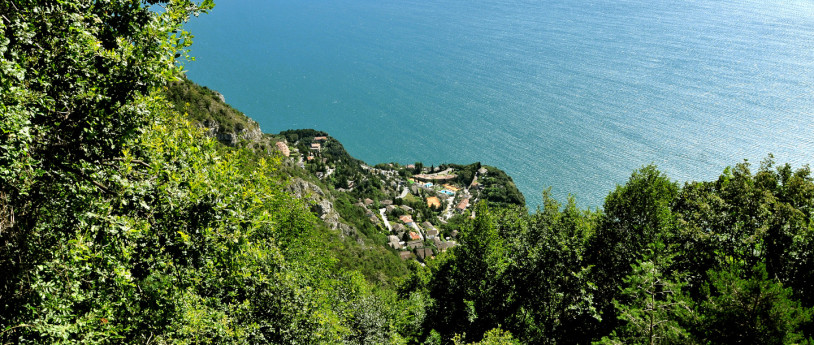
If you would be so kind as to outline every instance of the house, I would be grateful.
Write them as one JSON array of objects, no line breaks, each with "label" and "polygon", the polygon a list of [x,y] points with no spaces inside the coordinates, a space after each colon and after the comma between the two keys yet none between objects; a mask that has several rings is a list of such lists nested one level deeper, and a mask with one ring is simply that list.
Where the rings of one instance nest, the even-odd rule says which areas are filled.
[{"label": "house", "polygon": [[427,237],[427,239],[432,239],[436,238],[439,234],[439,230],[432,225],[432,224],[427,221],[426,221],[421,224],[424,228],[426,230],[425,233]]},{"label": "house", "polygon": [[326,136],[316,136],[318,137],[314,137],[313,141],[318,141],[320,142],[328,140]]},{"label": "house", "polygon": [[454,180],[458,176],[454,174],[438,175],[418,174],[413,176],[413,179],[417,180],[426,181],[449,181]]},{"label": "house", "polygon": [[277,148],[283,155],[283,156],[288,157],[290,156],[290,151],[287,145],[283,142],[278,142],[275,144]]},{"label": "house", "polygon": [[408,169],[415,169],[415,165],[414,164],[410,164],[405,167]]},{"label": "house", "polygon": [[456,207],[457,211],[462,213],[469,205],[469,198],[466,198],[462,200],[461,201]]},{"label": "house", "polygon": [[399,257],[403,260],[414,258],[414,256],[412,252],[408,251],[401,251],[403,252],[399,252]]},{"label": "house", "polygon": [[388,243],[392,248],[399,249],[401,248],[400,242],[398,237],[394,235],[390,235],[386,238],[388,238]]},{"label": "house", "polygon": [[430,248],[418,248],[414,250],[419,259],[423,261],[432,257],[433,253],[432,249]]},{"label": "house", "polygon": [[400,208],[406,212],[412,213],[415,211],[410,207],[405,205],[401,205]]},{"label": "house", "polygon": [[437,237],[433,240],[435,246],[438,251],[439,252],[443,252],[450,248],[454,247],[457,244],[453,241],[443,241],[441,238]]},{"label": "house", "polygon": [[369,218],[371,222],[375,224],[379,224],[380,221],[379,218],[374,215],[370,215]]},{"label": "house", "polygon": [[373,204],[374,201],[372,199],[368,198],[367,198],[363,200],[365,201],[364,202],[365,206],[369,206]]},{"label": "house", "polygon": [[439,237],[437,237],[433,239],[433,242],[436,247],[440,249],[439,245],[440,246],[441,246],[443,242]]},{"label": "house", "polygon": [[438,208],[442,207],[441,206],[441,203],[439,198],[437,197],[428,197],[426,200],[428,207],[433,208],[433,207]]},{"label": "house", "polygon": [[402,221],[402,222],[406,224],[413,223],[413,220],[411,216],[409,215],[403,215],[398,218]]},{"label": "house", "polygon": [[321,149],[321,144],[319,143],[311,143],[310,148],[312,150],[316,151],[320,151]]},{"label": "house", "polygon": [[385,200],[381,201],[381,204],[385,206],[389,206],[393,204],[393,201],[391,200]]},{"label": "house", "polygon": [[478,171],[478,172],[480,175],[484,175],[487,174],[488,171],[487,170],[485,167],[481,167]]},{"label": "house", "polygon": [[411,249],[414,249],[419,247],[423,247],[423,242],[420,240],[411,240],[406,243],[406,246]]}]

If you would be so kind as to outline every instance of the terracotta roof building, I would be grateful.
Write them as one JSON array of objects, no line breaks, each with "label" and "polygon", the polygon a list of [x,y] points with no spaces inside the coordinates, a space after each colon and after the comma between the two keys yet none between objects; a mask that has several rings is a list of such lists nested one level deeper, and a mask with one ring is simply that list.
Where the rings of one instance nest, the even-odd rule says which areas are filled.
[{"label": "terracotta roof building", "polygon": [[469,205],[469,198],[466,198],[462,200],[456,207],[459,211],[464,211]]}]

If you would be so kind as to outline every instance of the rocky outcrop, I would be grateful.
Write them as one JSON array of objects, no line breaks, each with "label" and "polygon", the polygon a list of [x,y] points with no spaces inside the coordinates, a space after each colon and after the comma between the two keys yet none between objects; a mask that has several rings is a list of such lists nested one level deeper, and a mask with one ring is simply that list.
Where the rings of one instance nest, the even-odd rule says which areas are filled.
[{"label": "rocky outcrop", "polygon": [[256,122],[252,121],[250,123],[250,128],[244,128],[238,131],[223,131],[218,123],[214,121],[206,121],[200,125],[206,129],[206,134],[229,146],[235,147],[242,140],[253,142],[259,142],[263,140],[263,133]]},{"label": "rocky outcrop", "polygon": [[222,103],[226,103],[224,95],[216,91],[212,90],[215,95]]},{"label": "rocky outcrop", "polygon": [[343,236],[355,236],[356,230],[352,227],[340,221],[340,215],[333,207],[333,201],[329,194],[325,193],[320,187],[312,183],[298,177],[291,180],[287,187],[288,191],[293,195],[299,198],[306,200],[311,206],[311,211],[332,229],[338,229]]}]

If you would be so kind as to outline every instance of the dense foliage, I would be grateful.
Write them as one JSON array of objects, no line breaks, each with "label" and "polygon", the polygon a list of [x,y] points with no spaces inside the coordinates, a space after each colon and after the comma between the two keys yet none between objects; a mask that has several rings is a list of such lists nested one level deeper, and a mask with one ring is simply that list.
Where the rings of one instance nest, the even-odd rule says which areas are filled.
[{"label": "dense foliage", "polygon": [[277,163],[244,149],[226,150],[169,108],[166,101],[149,93],[177,74],[173,61],[188,41],[179,26],[190,15],[211,6],[183,1],[162,2],[166,10],[151,12],[149,3],[134,1],[64,2],[52,3],[13,1],[0,3],[2,70],[2,145],[0,149],[0,244],[0,339],[4,343],[360,343],[379,343],[398,338],[399,328],[411,325],[409,310],[420,310],[421,300],[395,301],[395,294],[368,284],[357,272],[336,269],[336,260],[322,246],[332,244],[305,204],[284,192],[276,172]]},{"label": "dense foliage", "polygon": [[187,114],[188,118],[209,128],[217,126],[220,131],[227,132],[237,132],[257,126],[254,122],[244,114],[224,102],[225,98],[220,94],[204,86],[200,86],[185,78],[181,79],[183,80],[171,82],[164,93],[168,101],[175,106],[176,109]]},{"label": "dense foliage", "polygon": [[477,162],[469,165],[445,164],[440,166],[441,169],[454,168],[457,176],[455,182],[466,187],[470,185],[480,169],[485,169],[486,173],[476,181],[484,188],[480,194],[482,199],[493,205],[505,206],[520,205],[525,205],[525,198],[516,186],[510,176],[500,169]]},{"label": "dense foliage", "polygon": [[468,339],[479,339],[485,330],[500,326],[526,343],[703,344],[734,343],[781,344],[810,343],[813,339],[811,274],[814,239],[810,212],[814,202],[814,180],[808,167],[793,171],[789,165],[777,166],[768,158],[754,174],[746,162],[727,170],[717,181],[688,183],[682,188],[652,166],[641,168],[606,198],[603,211],[579,211],[571,200],[564,207],[544,194],[544,207],[531,215],[516,209],[490,210],[480,204],[477,217],[462,227],[461,244],[430,267],[427,278],[415,284],[435,301],[429,313],[427,329],[433,329],[446,339],[465,332]]},{"label": "dense foliage", "polygon": [[[814,297],[814,179],[808,166],[796,170],[768,159],[754,172],[748,162],[726,169],[716,181],[677,184],[651,165],[634,172],[629,181],[609,194],[601,210],[580,210],[571,198],[563,205],[544,192],[542,207],[531,213],[517,205],[523,196],[509,189],[483,191],[485,201],[475,206],[476,217],[459,216],[449,220],[460,232],[458,245],[422,266],[410,260],[406,267],[381,246],[381,236],[355,204],[361,197],[383,198],[381,182],[364,169],[342,162],[355,162],[338,142],[328,138],[317,164],[333,164],[330,188],[340,188],[353,180],[358,188],[336,199],[335,208],[364,235],[356,241],[330,229],[312,214],[310,205],[284,191],[286,176],[296,171],[266,152],[217,144],[181,114],[162,95],[168,82],[181,76],[175,59],[183,55],[190,36],[179,28],[187,18],[212,6],[184,1],[11,1],[0,2],[0,270],[0,342],[42,344],[80,343],[351,344],[519,344],[623,344],[812,343]],[[307,153],[312,139],[323,131],[285,131],[281,136]],[[487,177],[513,187],[507,175],[487,167]],[[461,178],[472,180],[481,165],[461,166]],[[426,208],[423,200],[400,202]]]}]

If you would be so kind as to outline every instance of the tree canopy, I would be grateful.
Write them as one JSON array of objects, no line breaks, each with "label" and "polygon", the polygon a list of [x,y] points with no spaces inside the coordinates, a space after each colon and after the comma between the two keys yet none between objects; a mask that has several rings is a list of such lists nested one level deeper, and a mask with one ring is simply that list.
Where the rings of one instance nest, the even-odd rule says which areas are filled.
[{"label": "tree canopy", "polygon": [[[25,344],[122,343],[440,344],[737,343],[796,344],[813,342],[814,260],[814,179],[809,168],[775,164],[770,156],[754,173],[747,162],[728,168],[715,180],[678,184],[653,166],[644,166],[608,195],[601,210],[580,210],[572,198],[561,204],[544,191],[542,206],[532,213],[520,205],[524,200],[506,175],[487,166],[485,177],[507,187],[483,190],[484,201],[475,206],[475,216],[461,215],[446,224],[460,231],[456,246],[421,265],[414,262],[397,267],[410,273],[378,280],[369,265],[396,266],[365,240],[352,247],[311,213],[309,204],[285,192],[287,173],[274,153],[220,145],[189,120],[216,118],[200,109],[186,116],[164,99],[167,83],[181,79],[181,62],[191,41],[181,24],[214,6],[210,1],[67,0],[61,1],[8,0],[0,3],[0,303],[0,342]],[[336,207],[370,237],[383,237],[348,196],[337,200]],[[337,175],[358,179],[357,197],[379,194],[381,180],[361,181],[373,174],[336,165]],[[287,140],[305,145],[322,131],[296,130],[281,133]],[[324,155],[346,162],[352,159],[338,142],[328,137]],[[462,167],[462,179],[473,180],[481,165]],[[207,104],[230,110],[209,94]]]}]

